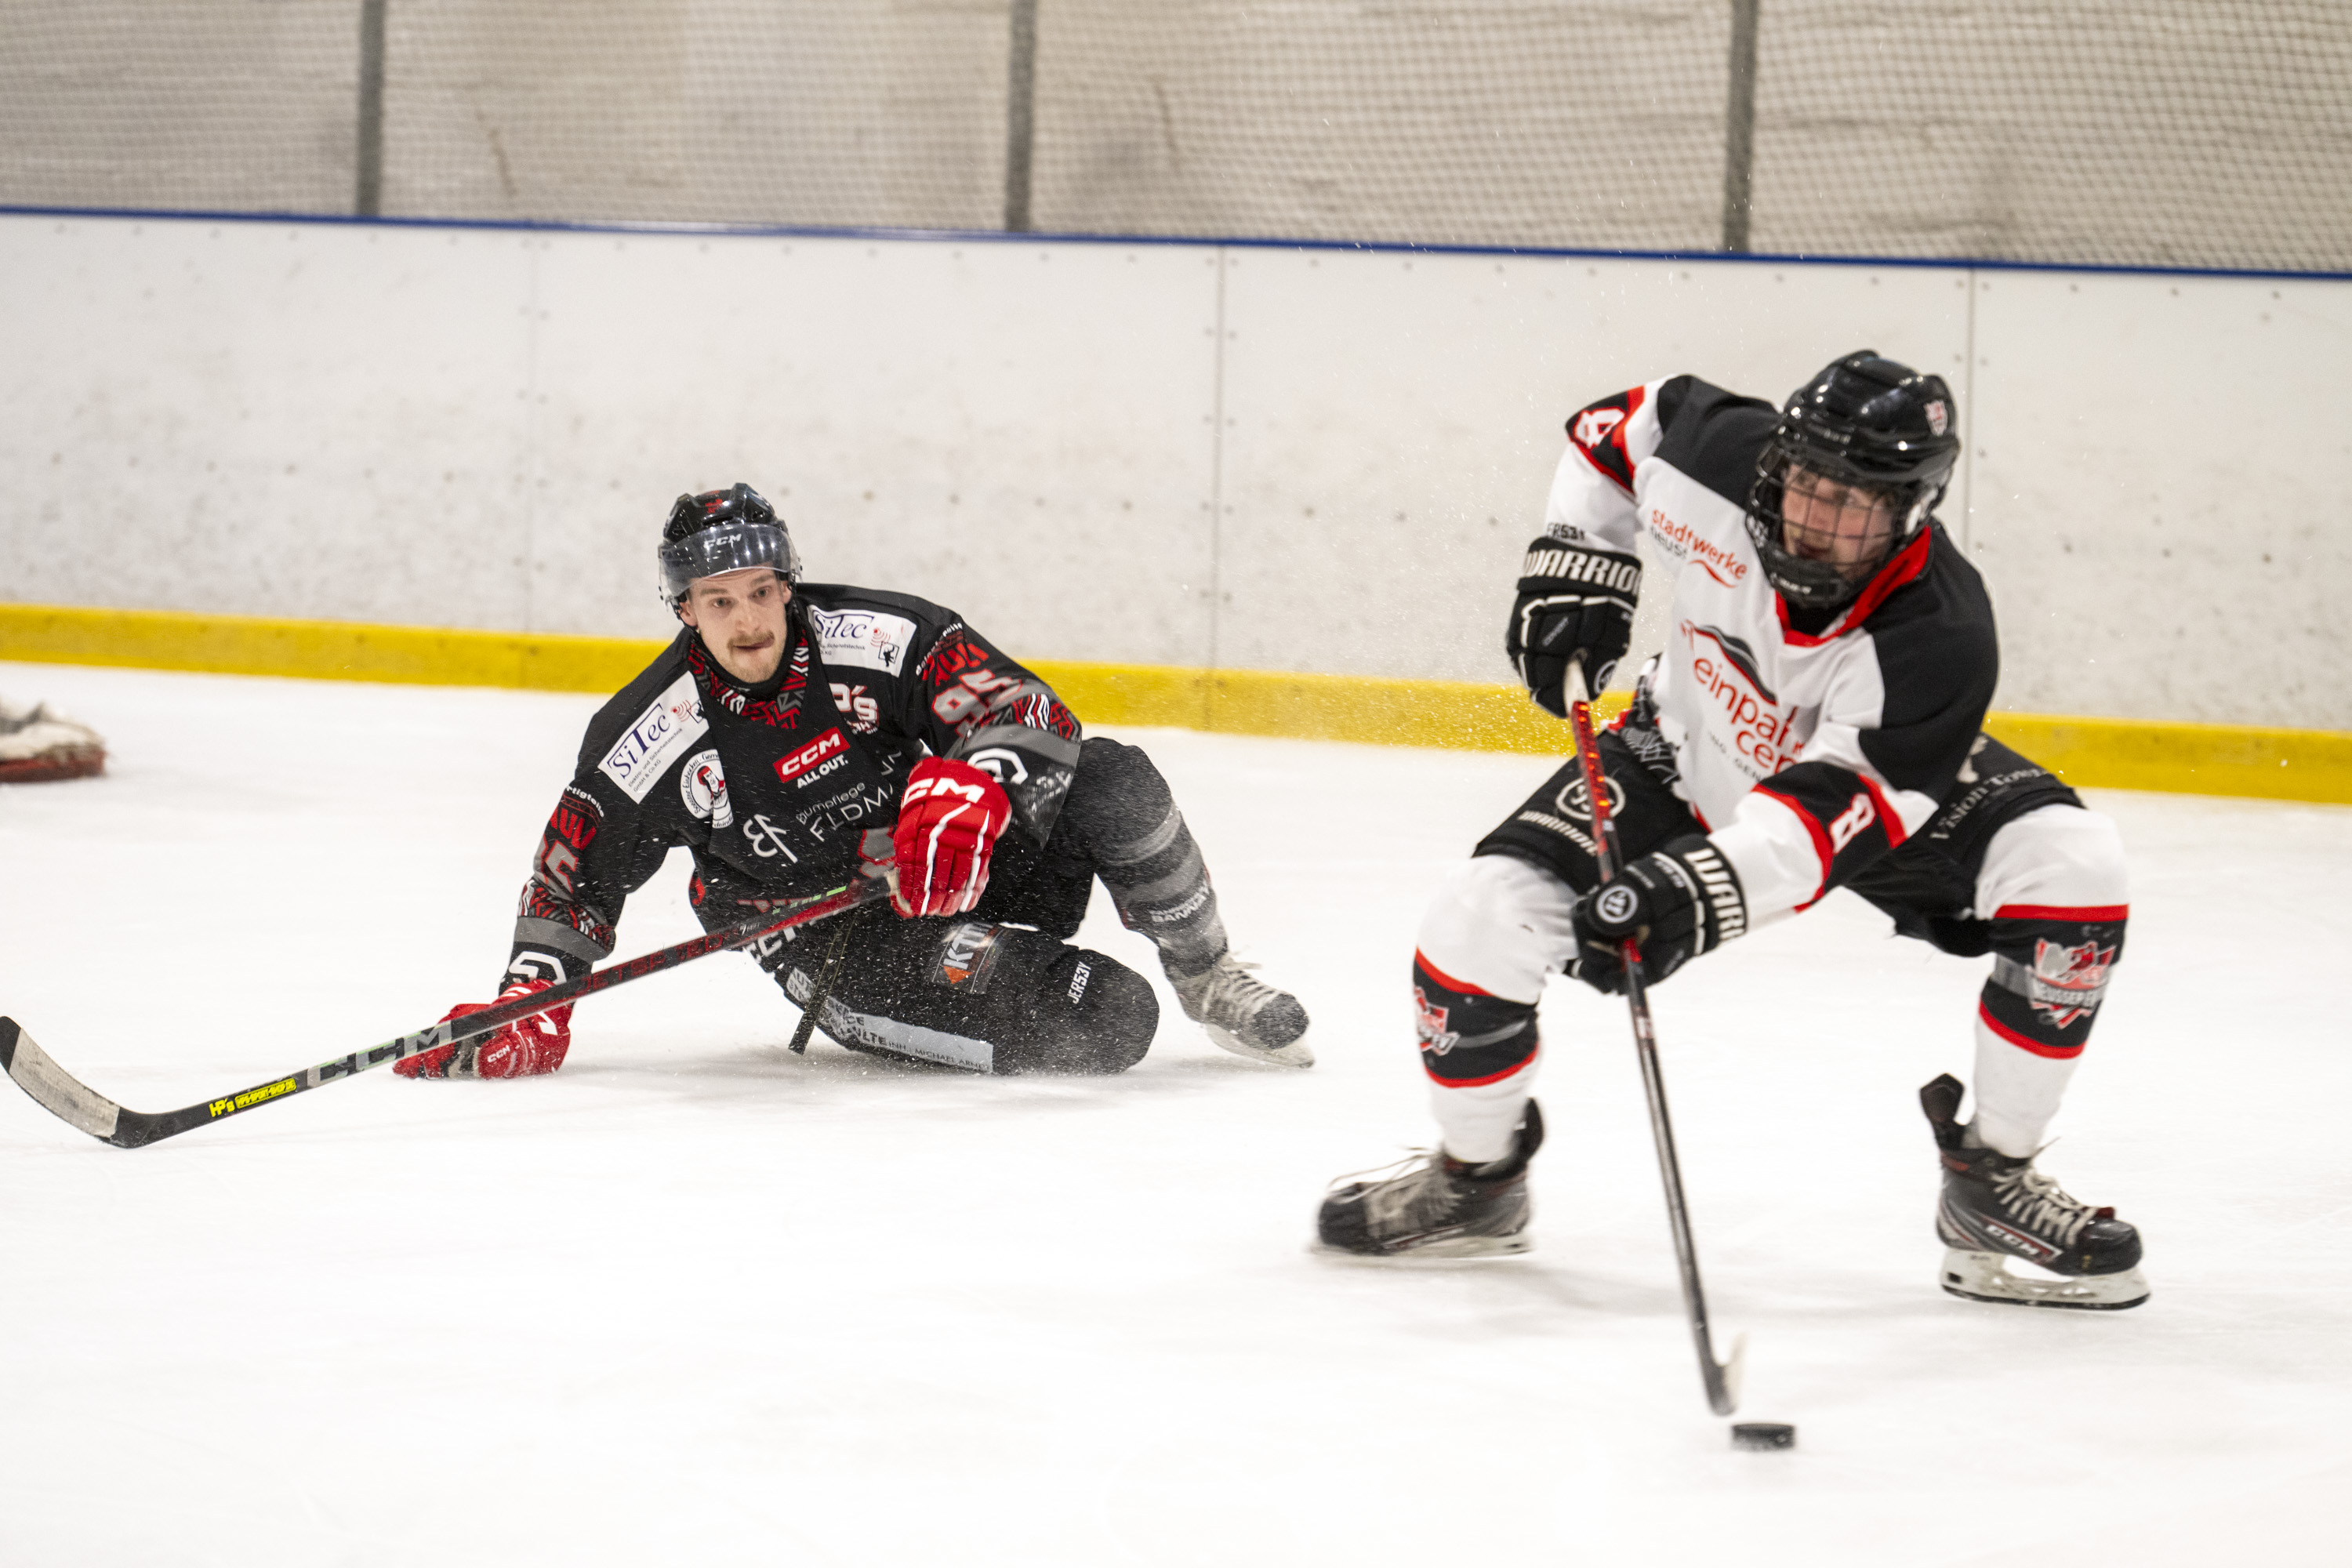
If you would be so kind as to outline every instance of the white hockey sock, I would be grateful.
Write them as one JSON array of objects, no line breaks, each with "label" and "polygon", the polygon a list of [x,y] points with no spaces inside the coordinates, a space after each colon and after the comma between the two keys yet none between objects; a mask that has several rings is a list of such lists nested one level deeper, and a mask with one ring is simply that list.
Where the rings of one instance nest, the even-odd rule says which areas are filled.
[{"label": "white hockey sock", "polygon": [[1977,1140],[1998,1152],[2018,1158],[2030,1157],[2042,1146],[2080,1058],[2050,1058],[2024,1049],[1994,1034],[1979,1018],[1976,1024],[1975,1104],[1972,1129]]},{"label": "white hockey sock", "polygon": [[1522,1120],[1540,1058],[1540,1054],[1507,1078],[1489,1083],[1459,1088],[1432,1081],[1432,1106],[1441,1128],[1443,1150],[1458,1160],[1478,1164],[1503,1158],[1515,1149],[1515,1132]]}]

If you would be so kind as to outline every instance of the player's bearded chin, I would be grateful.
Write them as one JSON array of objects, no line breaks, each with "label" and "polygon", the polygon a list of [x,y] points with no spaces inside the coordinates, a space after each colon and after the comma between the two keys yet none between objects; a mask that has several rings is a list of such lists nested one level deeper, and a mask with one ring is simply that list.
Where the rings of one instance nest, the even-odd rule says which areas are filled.
[{"label": "player's bearded chin", "polygon": [[1782,524],[1783,548],[1803,559],[1825,563],[1848,581],[1860,581],[1871,575],[1885,561],[1894,538],[1894,500],[1871,490],[1844,485],[1792,464],[1783,481]]}]

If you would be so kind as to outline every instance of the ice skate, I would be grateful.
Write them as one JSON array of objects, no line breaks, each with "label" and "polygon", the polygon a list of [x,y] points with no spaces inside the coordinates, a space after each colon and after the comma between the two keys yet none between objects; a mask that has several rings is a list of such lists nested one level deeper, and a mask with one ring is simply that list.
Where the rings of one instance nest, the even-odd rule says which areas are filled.
[{"label": "ice skate", "polygon": [[[1921,1089],[1921,1101],[1935,1133],[1945,1168],[1936,1230],[1948,1247],[1939,1279],[1946,1292],[1964,1299],[1999,1303],[2086,1310],[2120,1310],[2142,1304],[2152,1292],[2138,1267],[2143,1251],[2137,1229],[2116,1217],[2114,1209],[2082,1204],[2033,1167],[2033,1161],[1969,1144],[1967,1128],[1955,1120],[1964,1087],[1948,1073]],[[2007,1265],[2019,1258],[2059,1278],[2018,1274]]]},{"label": "ice skate", "polygon": [[1377,1258],[1467,1258],[1525,1253],[1532,1244],[1525,1233],[1532,1212],[1526,1182],[1529,1161],[1541,1143],[1544,1131],[1538,1104],[1530,1100],[1512,1152],[1483,1165],[1462,1162],[1440,1150],[1417,1152],[1396,1166],[1339,1180],[1326,1195],[1318,1216],[1318,1250]]},{"label": "ice skate", "polygon": [[1202,1026],[1213,1043],[1230,1052],[1264,1062],[1296,1068],[1312,1067],[1315,1058],[1305,1038],[1310,1020],[1296,997],[1262,983],[1245,972],[1255,965],[1244,963],[1226,952],[1208,968],[1192,975],[1180,974],[1171,964],[1165,970],[1186,1016]]}]

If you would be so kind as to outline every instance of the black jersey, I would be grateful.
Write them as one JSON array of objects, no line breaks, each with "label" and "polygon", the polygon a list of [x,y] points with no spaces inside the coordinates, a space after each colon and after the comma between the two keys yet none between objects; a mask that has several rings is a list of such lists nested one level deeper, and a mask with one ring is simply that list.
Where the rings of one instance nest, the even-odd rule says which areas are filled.
[{"label": "black jersey", "polygon": [[1079,754],[1080,724],[1047,686],[941,606],[908,595],[839,584],[800,584],[788,612],[790,644],[774,679],[750,688],[730,677],[688,627],[648,668],[596,713],[545,833],[518,910],[512,972],[569,976],[609,954],[625,899],[650,879],[673,847],[688,847],[698,868],[782,899],[847,881],[862,857],[885,861],[907,771],[925,753],[961,759],[992,774],[1009,795],[1013,828],[1042,846],[1062,805]]}]

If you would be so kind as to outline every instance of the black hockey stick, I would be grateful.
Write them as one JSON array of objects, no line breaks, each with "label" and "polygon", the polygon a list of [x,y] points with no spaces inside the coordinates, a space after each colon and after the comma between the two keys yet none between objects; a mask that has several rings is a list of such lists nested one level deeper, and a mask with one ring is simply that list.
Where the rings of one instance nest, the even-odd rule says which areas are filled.
[{"label": "black hockey stick", "polygon": [[812,993],[803,1006],[801,1016],[788,1043],[790,1052],[803,1055],[819,1016],[831,996],[845,962],[855,928],[864,917],[864,910],[858,910],[838,923],[818,975],[814,981]]},{"label": "black hockey stick", "polygon": [[[1637,943],[1629,938],[1622,945],[1625,987],[1686,1306],[1708,1403],[1717,1415],[1729,1415],[1736,1411],[1744,1363],[1745,1335],[1736,1337],[1728,1360],[1720,1363],[1715,1359],[1694,1240],[1675,1151]],[[1591,722],[1589,693],[1580,659],[1570,662],[1566,687],[1575,746],[1588,795],[1600,879],[1604,885],[1616,875],[1621,856]]]},{"label": "black hockey stick", "polygon": [[877,878],[782,903],[730,927],[551,986],[218,1099],[163,1113],[146,1113],[123,1108],[69,1076],[10,1018],[0,1016],[0,1067],[36,1100],[70,1124],[117,1148],[137,1148],[425,1051],[492,1033],[508,1024],[724,950],[741,947],[782,931],[864,905],[888,893],[888,880]]}]

